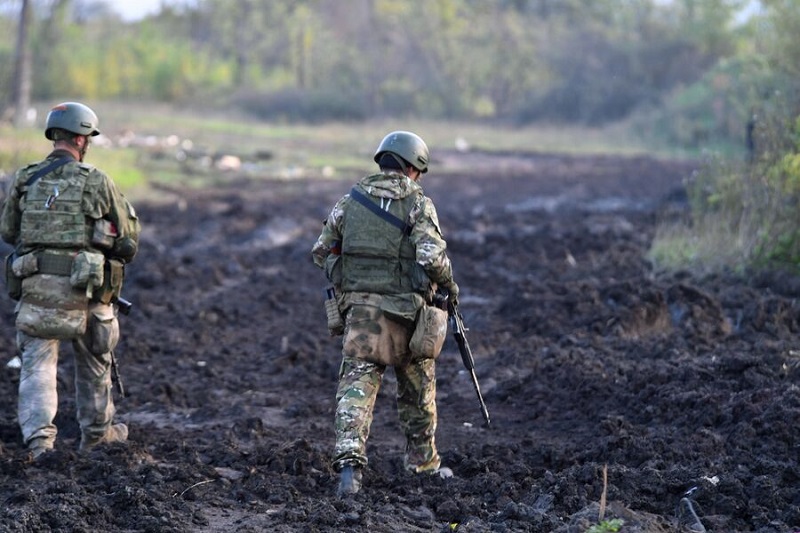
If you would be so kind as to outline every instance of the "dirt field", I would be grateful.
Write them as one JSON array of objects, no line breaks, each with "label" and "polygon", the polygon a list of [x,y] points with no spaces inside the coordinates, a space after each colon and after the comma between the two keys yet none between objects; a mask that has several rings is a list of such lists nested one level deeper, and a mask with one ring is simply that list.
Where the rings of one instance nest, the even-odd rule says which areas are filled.
[{"label": "dirt field", "polygon": [[660,213],[681,209],[681,182],[692,170],[691,164],[641,158],[439,154],[423,184],[435,201],[462,292],[461,304],[492,426],[484,429],[477,400],[451,338],[438,363],[439,448],[454,479],[412,477],[402,471],[402,441],[394,406],[394,377],[389,371],[378,401],[362,492],[350,501],[335,498],[337,479],[329,466],[340,339],[327,336],[322,302],[325,281],[308,254],[332,203],[350,189],[351,181],[230,181],[229,186],[191,193],[164,190],[159,204],[136,205],[145,228],[140,255],[129,270],[124,294],[135,307],[121,322],[124,336],[117,352],[127,397],[118,401],[118,419],[131,425],[130,442],[78,455],[70,347],[62,346],[57,450],[34,464],[27,462],[15,416],[18,371],[4,366],[13,356],[13,303],[1,298],[0,349],[0,530],[19,532],[332,532],[336,531],[583,532],[598,522],[602,501],[606,520],[622,518],[622,532],[691,531],[785,533],[800,529],[800,470],[798,463],[799,370],[800,281],[784,276],[763,276],[746,284],[722,277],[699,280],[688,274],[656,275],[644,257]]}]

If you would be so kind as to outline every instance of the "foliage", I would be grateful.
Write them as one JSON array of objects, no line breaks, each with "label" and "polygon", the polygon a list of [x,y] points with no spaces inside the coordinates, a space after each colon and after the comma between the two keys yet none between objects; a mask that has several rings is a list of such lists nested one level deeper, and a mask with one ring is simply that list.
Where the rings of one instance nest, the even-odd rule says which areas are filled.
[{"label": "foliage", "polygon": [[609,520],[605,520],[601,522],[590,527],[585,533],[614,533],[619,532],[624,524],[624,519],[611,519]]},{"label": "foliage", "polygon": [[774,70],[765,57],[746,55],[723,60],[718,63],[696,82],[670,96],[655,117],[649,117],[652,122],[652,131],[657,132],[670,144],[686,148],[715,146],[727,141],[740,154],[745,155],[747,127],[750,122],[757,120],[764,121],[767,115],[774,116],[774,109],[779,106],[783,95],[791,91],[792,81]]},{"label": "foliage", "polygon": [[755,240],[763,207],[763,199],[758,196],[761,191],[756,179],[746,179],[741,165],[718,157],[709,156],[700,171],[694,173],[685,183],[690,208],[689,217],[663,221],[659,226],[648,255],[658,269],[673,270],[688,269],[701,273],[725,270],[743,271],[754,256]]},{"label": "foliage", "polygon": [[659,229],[649,255],[659,267],[690,268],[714,271],[731,268],[742,272],[754,269],[797,269],[800,265],[800,216],[796,207],[800,199],[800,86],[797,63],[800,52],[794,37],[786,33],[800,31],[800,3],[796,0],[764,2],[769,11],[758,23],[768,30],[762,34],[762,41],[732,59],[719,62],[692,90],[679,93],[667,106],[665,111],[682,118],[683,130],[674,133],[686,135],[680,142],[692,143],[733,136],[736,130],[742,131],[739,154],[746,155],[726,162],[718,161],[708,164],[686,185],[691,207],[690,219],[663,224]]},{"label": "foliage", "polygon": [[[626,117],[642,105],[657,103],[666,92],[697,80],[709,66],[732,50],[733,35],[725,29],[740,1],[670,2],[639,0],[474,2],[466,0],[409,0],[401,3],[384,0],[299,0],[292,2],[201,0],[172,7],[166,1],[158,14],[134,23],[123,23],[107,10],[86,11],[83,2],[38,3],[33,39],[35,100],[139,98],[182,103],[199,100],[237,104],[262,116],[307,119],[325,115],[340,119],[413,115],[452,119],[495,118],[522,123],[545,119],[558,122],[600,125]],[[13,30],[0,36],[0,56],[13,49]],[[0,25],[13,28],[13,12],[0,12]],[[0,82],[0,100],[7,100],[8,90]],[[277,108],[283,101],[290,107],[284,113]]]},{"label": "foliage", "polygon": [[800,214],[796,208],[800,197],[800,118],[792,128],[782,134],[773,131],[773,136],[794,139],[795,148],[785,153],[760,153],[756,160],[746,163],[737,163],[717,158],[706,162],[702,171],[695,174],[686,184],[691,213],[690,220],[661,224],[650,251],[650,257],[659,267],[668,269],[685,268],[710,272],[731,269],[742,272],[759,268],[786,268],[797,269],[800,265]]}]

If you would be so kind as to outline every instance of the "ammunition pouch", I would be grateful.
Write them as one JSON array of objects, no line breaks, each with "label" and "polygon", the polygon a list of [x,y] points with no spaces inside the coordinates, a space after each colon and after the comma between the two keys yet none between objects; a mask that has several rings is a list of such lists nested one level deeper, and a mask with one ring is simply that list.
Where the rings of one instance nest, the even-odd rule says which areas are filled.
[{"label": "ammunition pouch", "polygon": [[105,257],[100,253],[86,251],[82,251],[77,254],[72,262],[70,273],[70,282],[73,288],[78,289],[86,289],[88,295],[93,295],[95,289],[104,285],[104,269]]},{"label": "ammunition pouch", "polygon": [[345,323],[339,307],[338,299],[335,288],[329,287],[326,291],[325,308],[327,319],[327,324],[329,332],[331,336],[338,336],[344,334]]},{"label": "ammunition pouch", "polygon": [[93,301],[108,304],[120,297],[124,279],[124,263],[117,259],[106,259],[105,261],[103,278],[101,286],[93,291]]},{"label": "ammunition pouch", "polygon": [[415,328],[409,344],[409,348],[416,357],[431,359],[436,359],[441,351],[446,337],[448,316],[447,311],[435,306],[425,305],[420,309]]}]

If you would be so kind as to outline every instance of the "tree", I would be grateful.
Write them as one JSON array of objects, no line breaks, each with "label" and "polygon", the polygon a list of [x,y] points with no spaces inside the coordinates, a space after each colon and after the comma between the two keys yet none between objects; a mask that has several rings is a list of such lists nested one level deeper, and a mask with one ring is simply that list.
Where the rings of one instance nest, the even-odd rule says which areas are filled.
[{"label": "tree", "polygon": [[31,6],[29,0],[22,0],[20,12],[15,55],[15,65],[12,83],[13,124],[18,128],[27,122],[27,112],[30,105],[31,81],[32,57],[28,35],[31,23]]}]

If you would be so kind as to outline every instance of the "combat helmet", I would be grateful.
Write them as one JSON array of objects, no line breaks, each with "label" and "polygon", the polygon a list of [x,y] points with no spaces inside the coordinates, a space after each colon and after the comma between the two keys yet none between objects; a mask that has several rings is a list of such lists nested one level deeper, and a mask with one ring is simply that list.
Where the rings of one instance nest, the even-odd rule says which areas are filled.
[{"label": "combat helmet", "polygon": [[94,111],[84,104],[73,102],[66,102],[54,106],[47,115],[45,133],[45,137],[50,140],[56,140],[54,136],[53,130],[59,129],[68,131],[79,135],[90,136],[95,136],[100,134],[98,127],[98,118]]},{"label": "combat helmet", "polygon": [[374,157],[374,160],[377,164],[384,153],[390,153],[400,157],[423,174],[427,172],[429,160],[429,150],[426,144],[421,137],[411,132],[405,131],[397,131],[387,134],[379,145]]}]

